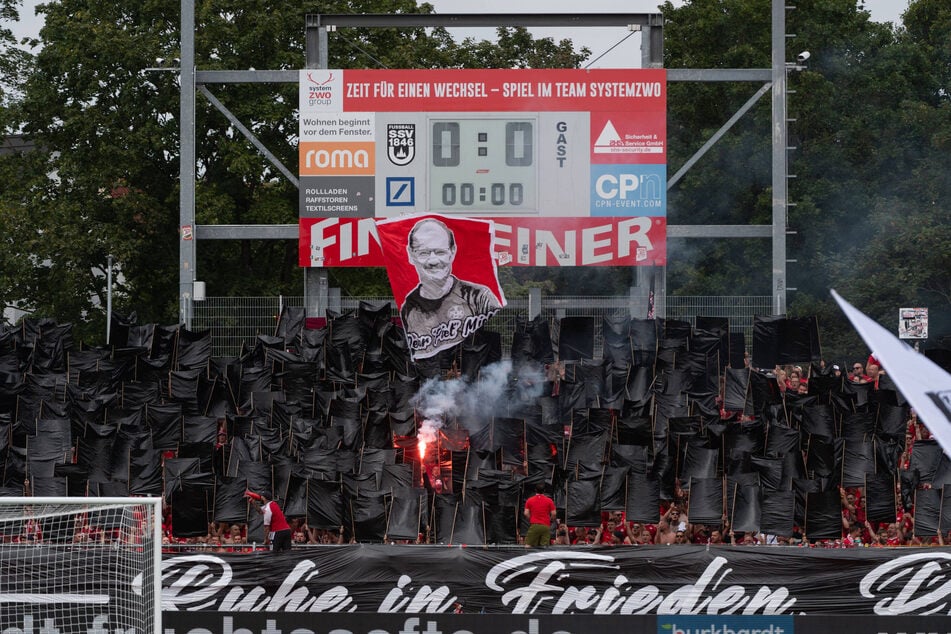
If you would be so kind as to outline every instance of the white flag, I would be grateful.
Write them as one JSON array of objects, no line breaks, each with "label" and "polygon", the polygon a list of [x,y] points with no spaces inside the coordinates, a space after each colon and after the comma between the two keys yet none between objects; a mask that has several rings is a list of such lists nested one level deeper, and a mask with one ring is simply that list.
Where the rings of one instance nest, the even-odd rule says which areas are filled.
[{"label": "white flag", "polygon": [[951,456],[951,375],[924,355],[919,353],[843,299],[839,294],[832,290],[832,295],[875,356],[879,359],[898,389],[915,409],[920,420],[924,423],[947,455]]}]

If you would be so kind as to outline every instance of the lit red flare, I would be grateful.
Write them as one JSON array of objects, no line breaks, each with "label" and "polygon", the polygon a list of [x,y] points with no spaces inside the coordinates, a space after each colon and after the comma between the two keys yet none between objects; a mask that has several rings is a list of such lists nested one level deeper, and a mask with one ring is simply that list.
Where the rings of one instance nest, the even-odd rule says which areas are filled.
[{"label": "lit red flare", "polygon": [[425,459],[428,443],[424,438],[420,437],[418,439],[418,449],[420,461],[424,461]]},{"label": "lit red flare", "polygon": [[417,444],[420,461],[425,462],[427,452],[429,445],[433,443],[437,440],[440,429],[442,425],[441,421],[427,418],[423,422],[420,426],[417,435]]}]

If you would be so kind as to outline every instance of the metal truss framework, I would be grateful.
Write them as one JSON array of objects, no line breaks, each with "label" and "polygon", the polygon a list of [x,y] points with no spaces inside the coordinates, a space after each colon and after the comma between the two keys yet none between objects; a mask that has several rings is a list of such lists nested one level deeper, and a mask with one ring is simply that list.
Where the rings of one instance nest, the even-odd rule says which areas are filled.
[{"label": "metal truss framework", "polygon": [[[290,182],[299,187],[298,178],[243,125],[212,93],[208,85],[238,83],[298,83],[297,70],[200,71],[195,68],[194,39],[194,0],[181,0],[180,211],[180,321],[190,328],[192,322],[198,240],[298,239],[298,225],[195,225],[195,97],[199,90]],[[771,0],[771,69],[668,69],[668,82],[761,82],[759,90],[668,179],[668,191],[698,162],[767,91],[771,91],[772,181],[772,223],[768,225],[668,225],[668,238],[713,238],[726,239],[771,238],[772,244],[772,279],[773,315],[786,313],[786,223],[788,203],[788,177],[786,95],[786,70],[785,0]],[[603,14],[319,14],[306,16],[306,67],[327,69],[329,33],[340,27],[408,28],[413,27],[593,27],[616,26],[642,31],[641,67],[663,67],[663,15],[658,13],[611,13]],[[305,270],[305,302],[308,315],[319,315],[326,306],[329,288],[326,268]],[[646,292],[650,276],[654,277],[657,316],[665,316],[665,267],[638,267],[638,288]]]}]

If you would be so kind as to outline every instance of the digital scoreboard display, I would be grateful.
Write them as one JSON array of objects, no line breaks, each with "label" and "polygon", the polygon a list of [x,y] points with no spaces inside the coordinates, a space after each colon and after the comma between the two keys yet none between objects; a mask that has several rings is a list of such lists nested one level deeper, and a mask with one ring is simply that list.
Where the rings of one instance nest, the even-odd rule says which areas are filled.
[{"label": "digital scoreboard display", "polygon": [[300,262],[302,266],[379,266],[373,219],[427,213],[494,219],[500,265],[573,265],[664,264],[666,256],[666,79],[664,70],[321,70],[300,71]]},{"label": "digital scoreboard display", "polygon": [[537,213],[537,164],[534,158],[536,145],[535,132],[537,125],[535,120],[482,118],[478,119],[432,119],[428,124],[431,146],[428,174],[429,188],[429,205],[447,213],[463,213],[467,215],[479,212]]}]

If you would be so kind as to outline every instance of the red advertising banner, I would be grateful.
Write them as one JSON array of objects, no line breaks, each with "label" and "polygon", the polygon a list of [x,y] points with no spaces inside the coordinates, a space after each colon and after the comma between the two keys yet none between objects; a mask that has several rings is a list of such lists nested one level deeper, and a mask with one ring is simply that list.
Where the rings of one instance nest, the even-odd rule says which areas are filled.
[{"label": "red advertising banner", "polygon": [[332,112],[443,112],[488,111],[497,112],[520,111],[664,111],[666,103],[666,71],[662,69],[606,69],[588,70],[566,69],[484,69],[384,70],[378,69],[318,70],[304,71],[301,89],[301,110]]},{"label": "red advertising banner", "polygon": [[[621,266],[666,264],[666,219],[655,217],[594,217],[590,218],[510,218],[494,219],[494,247],[498,265],[505,266]],[[376,220],[372,218],[301,219],[299,241],[300,267],[372,267],[385,266]]]},{"label": "red advertising banner", "polygon": [[370,242],[376,238],[375,228],[356,219],[384,219],[432,213],[455,218],[489,218],[495,220],[498,263],[526,266],[593,266],[662,264],[665,259],[666,221],[666,72],[661,69],[516,69],[366,70],[312,69],[300,71],[299,92],[300,262],[302,266],[381,266]]}]

